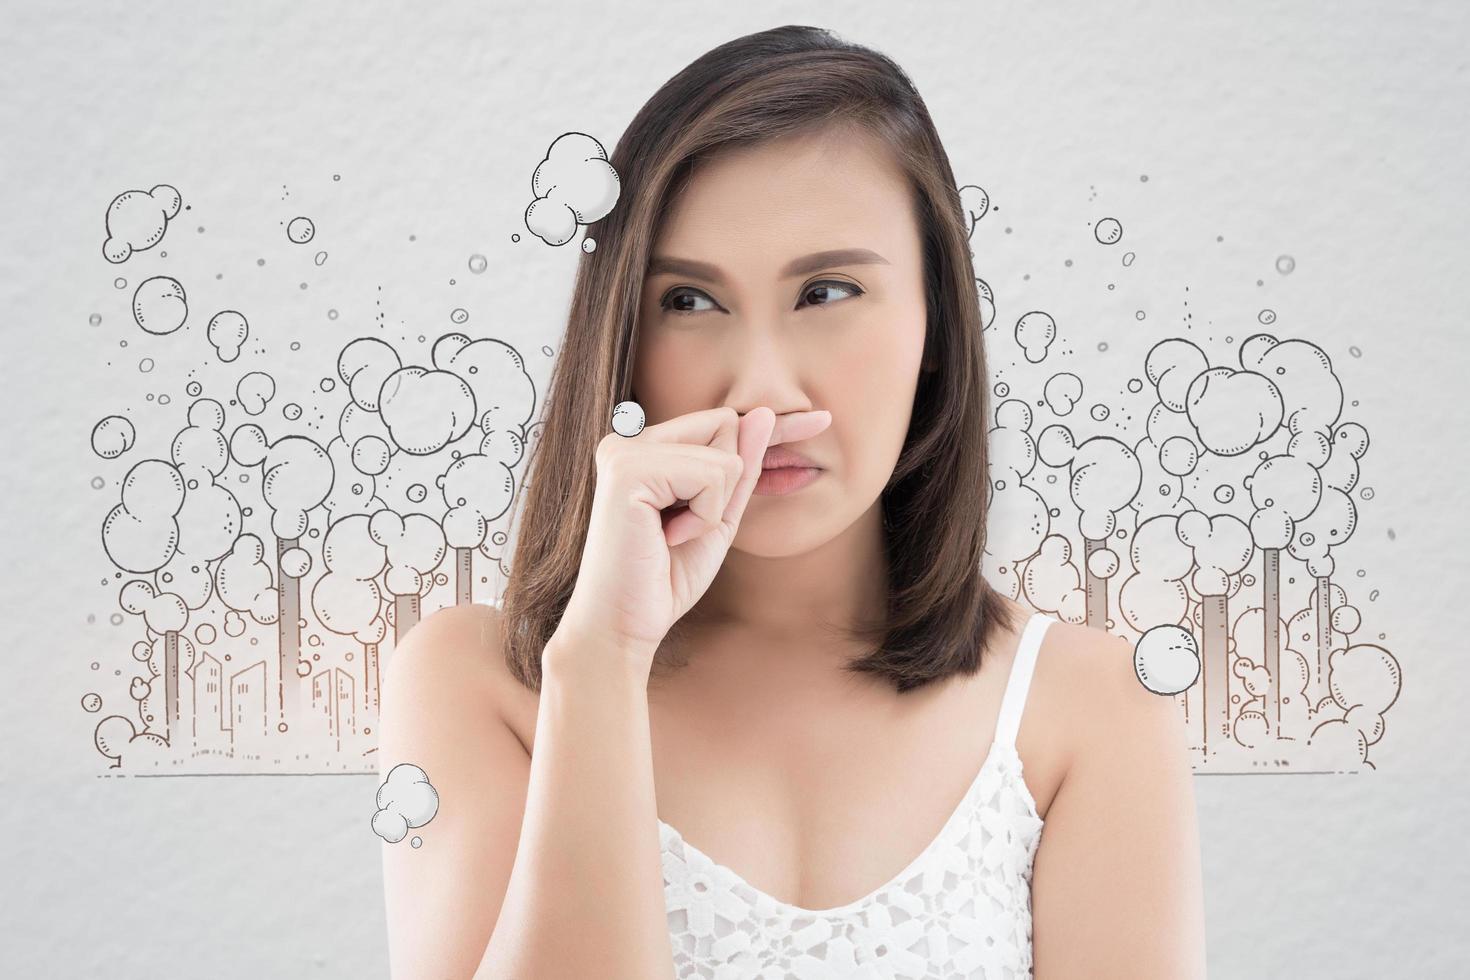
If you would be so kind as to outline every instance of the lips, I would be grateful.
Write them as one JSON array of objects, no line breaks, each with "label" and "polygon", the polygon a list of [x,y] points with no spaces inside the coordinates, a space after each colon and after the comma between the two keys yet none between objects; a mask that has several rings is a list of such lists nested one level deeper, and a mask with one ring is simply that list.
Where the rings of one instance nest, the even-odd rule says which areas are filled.
[{"label": "lips", "polygon": [[763,459],[762,470],[785,468],[820,468],[816,463],[807,457],[784,446],[775,446],[767,449]]}]

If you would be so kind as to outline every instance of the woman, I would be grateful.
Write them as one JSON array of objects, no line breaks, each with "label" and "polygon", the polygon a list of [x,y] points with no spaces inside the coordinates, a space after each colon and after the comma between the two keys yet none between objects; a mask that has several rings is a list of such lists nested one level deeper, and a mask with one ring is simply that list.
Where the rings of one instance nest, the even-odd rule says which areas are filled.
[{"label": "woman", "polygon": [[[446,608],[417,625],[394,655],[385,684],[380,750],[384,769],[408,761],[425,768],[442,802],[422,849],[384,848],[394,977],[1203,977],[1202,895],[1189,763],[1176,707],[1138,684],[1125,640],[1027,611],[980,576],[987,495],[987,379],[977,295],[955,178],[923,102],[902,71],[884,56],[808,27],[784,27],[722,44],[674,77],[639,111],[610,160],[624,182],[619,205],[586,232],[599,246],[581,257],[568,330],[552,381],[543,440],[531,460],[511,576],[502,605]],[[640,496],[674,565],[673,613],[616,601],[643,556],[615,547],[625,496]],[[665,479],[634,479],[696,459],[730,467],[695,495],[688,467]],[[641,404],[650,427],[629,439],[607,433],[614,404]],[[766,471],[793,450],[807,470]]]}]

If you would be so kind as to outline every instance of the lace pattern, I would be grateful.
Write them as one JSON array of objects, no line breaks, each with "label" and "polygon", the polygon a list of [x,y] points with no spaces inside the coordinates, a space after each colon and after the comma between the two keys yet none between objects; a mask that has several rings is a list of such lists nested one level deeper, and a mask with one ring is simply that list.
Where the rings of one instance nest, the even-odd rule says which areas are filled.
[{"label": "lace pattern", "polygon": [[963,800],[934,841],[904,871],[869,895],[839,908],[815,911],[784,903],[750,885],[741,876],[684,841],[676,829],[660,820],[661,855],[668,922],[678,980],[834,980],[841,977],[868,980],[1017,980],[1032,977],[1030,881],[1043,823],[1022,777],[1022,763],[1009,739],[995,745]]}]

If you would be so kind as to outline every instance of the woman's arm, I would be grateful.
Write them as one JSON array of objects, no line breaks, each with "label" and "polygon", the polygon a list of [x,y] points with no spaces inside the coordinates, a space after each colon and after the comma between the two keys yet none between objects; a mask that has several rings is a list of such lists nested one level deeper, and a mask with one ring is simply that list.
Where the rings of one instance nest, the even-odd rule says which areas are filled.
[{"label": "woman's arm", "polygon": [[425,845],[414,850],[407,841],[382,845],[393,980],[507,980],[600,977],[643,980],[674,976],[660,874],[646,682],[623,668],[615,653],[580,641],[572,651],[558,633],[543,657],[543,680],[533,760],[502,716],[499,684],[514,682],[492,658],[500,657],[498,613],[483,606],[441,609],[415,626],[394,653],[384,685],[379,750],[383,774],[402,761],[422,767],[441,797],[437,816],[419,831]]},{"label": "woman's arm", "polygon": [[1074,680],[1067,696],[1075,746],[1068,769],[1048,811],[1032,874],[1033,974],[1036,980],[1083,977],[1099,980],[1204,980],[1205,964],[1202,873],[1190,758],[1184,723],[1174,699],[1149,692],[1135,677],[1131,645],[1123,639],[1088,629],[1090,639],[1068,654]]}]

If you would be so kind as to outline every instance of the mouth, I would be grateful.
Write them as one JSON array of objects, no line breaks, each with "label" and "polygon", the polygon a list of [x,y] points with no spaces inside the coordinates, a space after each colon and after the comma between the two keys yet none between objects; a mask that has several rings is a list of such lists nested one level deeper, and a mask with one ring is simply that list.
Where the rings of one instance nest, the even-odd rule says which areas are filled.
[{"label": "mouth", "polygon": [[801,454],[783,446],[773,446],[766,450],[762,463],[762,471],[784,469],[822,469],[817,463]]}]

